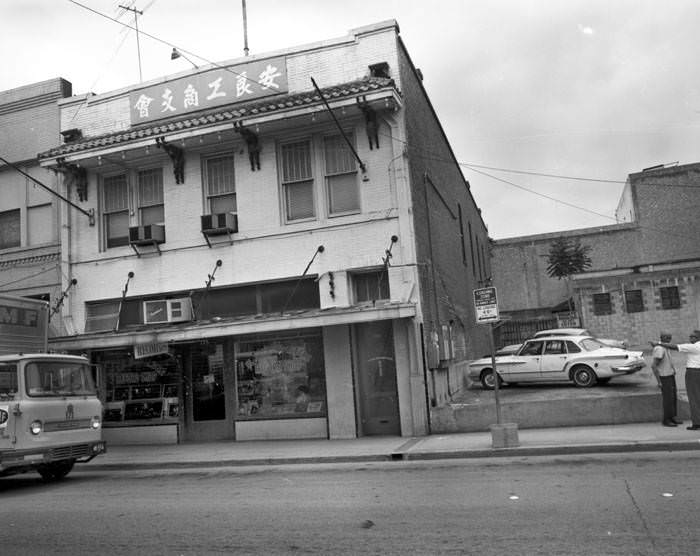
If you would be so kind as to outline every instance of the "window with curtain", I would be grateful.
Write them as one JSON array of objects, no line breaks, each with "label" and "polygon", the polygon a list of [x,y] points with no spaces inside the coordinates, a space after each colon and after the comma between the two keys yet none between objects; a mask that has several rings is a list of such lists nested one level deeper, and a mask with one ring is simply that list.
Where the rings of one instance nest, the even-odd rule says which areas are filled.
[{"label": "window with curtain", "polygon": [[109,248],[127,245],[129,244],[129,198],[128,183],[126,174],[121,174],[105,177],[103,181],[103,210],[104,228],[106,240],[106,246]]},{"label": "window with curtain", "polygon": [[163,181],[162,168],[154,168],[137,172],[138,192],[139,225],[146,225],[160,223],[164,222]]},{"label": "window with curtain", "polygon": [[[357,176],[357,164],[353,153],[343,136],[337,135],[324,138],[324,151],[325,169],[329,215],[360,211],[360,203]],[[348,137],[352,144],[353,140],[351,133]]]},{"label": "window with curtain", "polygon": [[234,163],[234,155],[224,155],[205,159],[205,175],[207,191],[207,196],[210,213],[217,214],[229,212],[232,213],[237,213],[237,204],[235,186]]},{"label": "window with curtain", "polygon": [[285,214],[287,222],[315,218],[314,195],[314,182],[311,146],[311,140],[305,140],[283,144],[280,150],[281,162],[282,185],[285,204]]}]

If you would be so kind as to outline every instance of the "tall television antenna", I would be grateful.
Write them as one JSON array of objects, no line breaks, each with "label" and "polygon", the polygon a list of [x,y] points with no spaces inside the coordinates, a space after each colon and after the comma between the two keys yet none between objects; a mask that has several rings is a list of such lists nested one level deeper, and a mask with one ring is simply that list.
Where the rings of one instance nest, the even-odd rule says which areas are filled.
[{"label": "tall television antenna", "polygon": [[140,48],[139,36],[138,21],[138,16],[143,15],[143,11],[138,10],[133,7],[128,7],[123,5],[119,5],[119,7],[127,11],[130,11],[134,13],[136,35],[137,51],[139,71],[139,81],[143,82],[142,75],[141,61]]}]

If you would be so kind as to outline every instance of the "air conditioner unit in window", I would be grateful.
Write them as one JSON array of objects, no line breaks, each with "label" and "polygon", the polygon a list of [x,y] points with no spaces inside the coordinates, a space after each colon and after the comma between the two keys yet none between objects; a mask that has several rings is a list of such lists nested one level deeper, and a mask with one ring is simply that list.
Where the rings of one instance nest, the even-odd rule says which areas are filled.
[{"label": "air conditioner unit in window", "polygon": [[231,244],[233,242],[231,234],[238,232],[238,223],[237,214],[228,213],[219,213],[204,215],[201,216],[201,229],[207,243],[211,248],[210,236],[227,235]]},{"label": "air conditioner unit in window", "polygon": [[144,323],[149,324],[183,322],[192,320],[193,316],[192,302],[190,298],[180,298],[176,299],[151,300],[143,302]]},{"label": "air conditioner unit in window", "polygon": [[129,243],[132,245],[147,245],[163,243],[165,242],[165,232],[163,224],[150,224],[148,225],[129,227]]},{"label": "air conditioner unit in window", "polygon": [[203,215],[201,217],[201,222],[202,232],[211,235],[230,233],[236,233],[238,230],[237,214],[228,213],[222,213]]}]

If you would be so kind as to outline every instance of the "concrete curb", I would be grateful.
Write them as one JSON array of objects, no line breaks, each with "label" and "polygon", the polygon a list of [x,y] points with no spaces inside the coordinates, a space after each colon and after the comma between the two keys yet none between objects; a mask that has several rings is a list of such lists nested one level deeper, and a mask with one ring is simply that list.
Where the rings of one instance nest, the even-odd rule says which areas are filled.
[{"label": "concrete curb", "polygon": [[700,451],[700,440],[674,442],[656,441],[598,444],[584,444],[561,446],[522,446],[509,448],[489,449],[418,451],[398,451],[387,454],[372,454],[351,456],[345,455],[337,456],[333,455],[298,457],[282,457],[188,461],[101,463],[97,460],[75,470],[88,472],[187,469],[256,466],[273,466],[307,464],[327,464],[407,461],[422,461],[456,459],[473,459],[539,456],[655,452]]}]

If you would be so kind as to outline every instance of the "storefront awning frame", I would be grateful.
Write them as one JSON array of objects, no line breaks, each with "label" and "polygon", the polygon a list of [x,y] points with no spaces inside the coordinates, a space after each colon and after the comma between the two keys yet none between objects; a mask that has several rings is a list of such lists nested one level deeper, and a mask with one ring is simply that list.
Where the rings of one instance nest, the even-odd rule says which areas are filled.
[{"label": "storefront awning frame", "polygon": [[49,339],[49,349],[56,352],[110,349],[141,344],[155,343],[160,344],[194,342],[222,336],[237,336],[288,331],[302,329],[355,324],[374,321],[412,318],[416,316],[416,306],[412,303],[393,303],[346,308],[320,309],[290,314],[243,319],[224,319],[195,322],[161,328],[152,328],[127,331],[95,333]]}]

